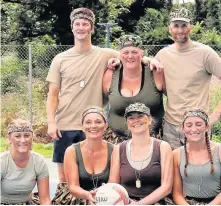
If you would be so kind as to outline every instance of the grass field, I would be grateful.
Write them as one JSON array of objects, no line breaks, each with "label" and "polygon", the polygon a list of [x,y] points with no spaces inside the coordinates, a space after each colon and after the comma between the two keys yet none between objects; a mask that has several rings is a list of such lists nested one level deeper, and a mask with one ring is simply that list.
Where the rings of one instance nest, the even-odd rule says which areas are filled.
[{"label": "grass field", "polygon": [[[47,144],[37,143],[33,143],[33,151],[34,151],[42,155],[47,158],[48,158],[52,157],[53,149],[53,144],[51,143]],[[8,144],[6,139],[4,138],[0,138],[0,152],[3,152],[7,150],[8,148]]]}]

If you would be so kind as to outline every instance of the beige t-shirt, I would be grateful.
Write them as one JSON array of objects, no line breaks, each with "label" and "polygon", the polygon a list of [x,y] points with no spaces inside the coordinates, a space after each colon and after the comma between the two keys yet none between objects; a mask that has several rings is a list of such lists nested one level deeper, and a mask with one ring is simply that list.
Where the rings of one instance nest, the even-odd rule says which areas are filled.
[{"label": "beige t-shirt", "polygon": [[215,51],[210,47],[200,43],[192,41],[190,41],[188,48],[183,50],[179,50],[173,45],[167,47],[159,51],[156,57],[162,64],[164,68],[165,79],[167,91],[167,100],[166,107],[165,120],[175,125],[179,125],[181,123],[183,114],[188,110],[192,108],[199,108],[209,112],[209,91],[210,83],[212,75],[213,75],[219,78],[221,77],[221,59]]},{"label": "beige t-shirt", "polygon": [[47,168],[46,162],[43,156],[32,151],[30,151],[30,157],[28,162],[25,168],[19,168],[15,163],[13,160],[9,151],[5,151],[7,152],[2,153],[0,157],[1,171],[1,202],[4,203],[12,204],[21,203],[28,201],[30,199],[32,191],[34,188],[38,179],[43,179],[48,177],[49,175],[48,166]]},{"label": "beige t-shirt", "polygon": [[82,130],[81,116],[83,111],[87,106],[92,105],[103,107],[102,84],[102,80],[105,69],[106,71],[107,63],[109,58],[118,56],[118,52],[114,50],[106,48],[93,47],[92,49],[86,52],[82,53],[77,52],[72,48],[64,52],[57,55],[53,60],[46,80],[53,83],[60,85],[59,99],[59,103],[58,108],[56,112],[56,121],[60,130]]}]

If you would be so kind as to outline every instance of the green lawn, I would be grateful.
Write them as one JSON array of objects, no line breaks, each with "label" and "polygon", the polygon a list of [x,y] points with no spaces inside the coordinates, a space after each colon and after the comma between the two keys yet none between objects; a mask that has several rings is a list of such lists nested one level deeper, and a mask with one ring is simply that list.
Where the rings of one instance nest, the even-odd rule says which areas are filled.
[{"label": "green lawn", "polygon": [[[34,151],[42,155],[47,158],[52,157],[53,149],[53,144],[51,143],[47,144],[37,143],[33,143],[33,151]],[[0,138],[0,152],[2,152],[6,151],[6,150],[8,146],[7,140],[4,138]]]}]

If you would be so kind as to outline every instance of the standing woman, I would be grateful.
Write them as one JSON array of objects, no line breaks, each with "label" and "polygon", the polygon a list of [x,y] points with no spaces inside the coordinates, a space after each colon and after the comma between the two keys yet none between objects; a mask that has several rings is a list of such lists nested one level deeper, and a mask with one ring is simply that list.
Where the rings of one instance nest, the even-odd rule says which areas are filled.
[{"label": "standing woman", "polygon": [[10,204],[11,205],[15,204],[18,205],[26,205],[35,204],[32,199],[32,191],[37,183],[39,199],[41,205],[47,205],[51,204],[51,201],[49,193],[49,174],[47,166],[44,158],[40,155],[32,151],[33,131],[30,123],[24,120],[20,119],[16,119],[11,122],[8,127],[8,141],[10,145],[10,150],[3,153],[0,158],[1,166],[1,204],[6,205]]},{"label": "standing woman", "polygon": [[68,147],[65,153],[64,162],[64,170],[69,190],[73,197],[77,198],[75,204],[88,204],[88,201],[95,203],[93,195],[95,194],[92,190],[102,185],[102,183],[107,183],[109,177],[111,156],[113,149],[113,145],[103,140],[104,131],[106,130],[107,126],[105,114],[102,108],[96,107],[92,107],[83,111],[82,120],[83,132],[85,133],[86,139],[78,143],[72,145]]},{"label": "standing woman", "polygon": [[160,132],[162,125],[163,118],[164,114],[163,99],[163,92],[165,92],[164,76],[163,72],[150,71],[150,69],[141,62],[144,52],[142,49],[142,41],[140,37],[135,35],[124,35],[119,39],[120,45],[120,59],[122,63],[122,66],[114,71],[109,69],[105,73],[103,79],[103,94],[106,99],[109,100],[110,109],[109,113],[108,122],[109,127],[105,135],[105,139],[111,142],[116,144],[123,141],[128,139],[127,125],[125,123],[124,114],[126,107],[135,102],[140,102],[146,105],[150,109],[150,113],[153,119],[151,127],[151,135],[157,136]]},{"label": "standing woman", "polygon": [[158,204],[165,204],[164,198],[171,192],[173,181],[173,168],[172,151],[170,145],[166,142],[157,139],[150,136],[149,132],[149,128],[151,124],[151,120],[149,108],[147,108],[143,103],[136,103],[130,105],[126,108],[125,115],[127,121],[128,129],[131,131],[132,139],[123,142],[116,146],[113,153],[111,164],[111,172],[109,182],[118,183],[125,187],[131,199],[132,199],[131,204],[140,204],[145,205]]},{"label": "standing woman", "polygon": [[208,128],[209,130],[208,121],[209,123],[208,115],[203,111],[198,109],[186,112],[184,116],[182,127],[185,137],[185,145],[173,151],[174,163],[174,169],[175,173],[174,184],[173,197],[176,204],[204,204],[221,205],[221,148],[220,144],[215,142],[211,141],[208,135]]}]

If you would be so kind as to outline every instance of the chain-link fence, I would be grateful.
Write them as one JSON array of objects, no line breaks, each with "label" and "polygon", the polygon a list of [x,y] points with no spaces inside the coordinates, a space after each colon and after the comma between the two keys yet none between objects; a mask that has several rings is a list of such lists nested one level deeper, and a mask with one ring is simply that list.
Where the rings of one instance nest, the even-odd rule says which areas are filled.
[{"label": "chain-link fence", "polygon": [[[55,46],[41,45],[18,46],[12,45],[1,45],[1,81],[2,103],[2,113],[5,119],[10,119],[14,117],[22,117],[27,119],[40,121],[43,125],[46,120],[45,106],[46,98],[46,84],[45,80],[52,60],[55,55],[64,51],[72,47],[71,45],[53,45]],[[144,47],[146,56],[155,56],[159,50],[168,45],[145,45]],[[212,46],[214,50],[218,52],[221,57],[221,52],[220,48]],[[40,117],[39,116],[40,111],[44,111]]]}]

